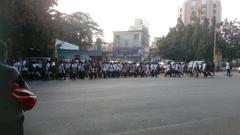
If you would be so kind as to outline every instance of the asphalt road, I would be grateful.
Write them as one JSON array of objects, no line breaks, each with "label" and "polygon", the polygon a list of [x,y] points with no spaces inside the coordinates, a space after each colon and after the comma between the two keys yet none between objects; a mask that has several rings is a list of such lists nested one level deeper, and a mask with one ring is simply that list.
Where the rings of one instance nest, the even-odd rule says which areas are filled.
[{"label": "asphalt road", "polygon": [[219,73],[215,78],[197,78],[199,79],[185,77],[181,78],[165,78],[161,76],[160,78],[138,78],[97,80],[57,81],[36,81],[30,83],[32,90],[38,97],[38,104],[33,110],[25,113],[25,135],[240,135],[240,76],[236,73],[231,79]]}]

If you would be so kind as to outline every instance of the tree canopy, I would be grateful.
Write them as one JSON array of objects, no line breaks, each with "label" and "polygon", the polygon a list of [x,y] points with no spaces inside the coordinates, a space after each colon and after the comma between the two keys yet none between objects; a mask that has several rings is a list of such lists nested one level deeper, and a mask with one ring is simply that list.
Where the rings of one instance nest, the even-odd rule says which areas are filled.
[{"label": "tree canopy", "polygon": [[100,29],[98,24],[94,21],[92,19],[89,14],[81,12],[77,12],[69,15],[64,13],[59,12],[55,10],[54,10],[50,13],[53,15],[54,25],[54,30],[56,33],[56,37],[61,39],[78,45],[84,49],[84,48],[92,43],[93,36],[97,37],[101,36],[103,31]]},{"label": "tree canopy", "polygon": [[40,56],[51,56],[54,52],[54,44],[56,38],[60,39],[82,46],[91,44],[92,40],[92,36],[97,35],[101,35],[102,31],[99,27],[97,23],[93,21],[89,14],[80,12],[75,13],[71,14],[65,14],[55,10],[53,7],[57,5],[57,0],[0,0],[0,39],[7,43],[10,57],[15,58],[28,56],[32,55],[31,52],[32,50],[38,51]]},{"label": "tree canopy", "polygon": [[[209,19],[205,19],[202,23],[199,18],[195,17],[193,24],[185,25],[184,24],[181,19],[178,19],[177,25],[175,27],[171,28],[169,32],[166,36],[161,38],[158,43],[160,55],[164,58],[175,60],[187,61],[194,60],[206,60],[213,61],[214,32],[215,27],[214,22],[214,18],[210,24]],[[240,58],[240,22],[236,20],[232,21],[225,21],[216,25],[217,34],[217,51],[219,51],[223,54],[223,58],[228,59]]]}]

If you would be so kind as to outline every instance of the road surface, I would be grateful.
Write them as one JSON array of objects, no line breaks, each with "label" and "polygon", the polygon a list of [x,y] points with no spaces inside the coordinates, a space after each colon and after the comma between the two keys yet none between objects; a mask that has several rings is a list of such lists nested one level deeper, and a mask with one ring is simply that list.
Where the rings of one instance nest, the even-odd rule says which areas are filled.
[{"label": "road surface", "polygon": [[30,82],[31,89],[38,97],[38,104],[33,110],[25,113],[25,134],[28,135],[235,135],[240,134],[240,76],[236,73],[231,79],[221,74],[217,74],[216,78],[190,78],[186,77],[180,78],[165,78],[161,76],[158,78],[138,78],[116,79],[89,80],[45,81],[38,81]]}]

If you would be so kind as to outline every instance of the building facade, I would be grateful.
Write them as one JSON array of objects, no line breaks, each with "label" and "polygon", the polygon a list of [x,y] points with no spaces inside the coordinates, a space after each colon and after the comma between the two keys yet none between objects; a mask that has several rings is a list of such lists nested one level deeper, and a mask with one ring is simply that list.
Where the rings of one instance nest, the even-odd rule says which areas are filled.
[{"label": "building facade", "polygon": [[221,0],[183,0],[178,11],[178,16],[183,22],[186,25],[193,23],[194,20],[193,19],[194,14],[198,17],[200,18],[200,22],[203,23],[203,22],[206,17],[209,21],[211,23],[214,17],[216,18],[216,22],[221,22],[222,18],[222,13]]},{"label": "building facade", "polygon": [[113,57],[117,59],[124,60],[128,60],[139,61],[143,60],[148,57],[149,51],[149,42],[150,38],[147,27],[143,25],[142,21],[138,19],[135,20],[135,25],[130,27],[128,31],[117,31],[113,32]]}]

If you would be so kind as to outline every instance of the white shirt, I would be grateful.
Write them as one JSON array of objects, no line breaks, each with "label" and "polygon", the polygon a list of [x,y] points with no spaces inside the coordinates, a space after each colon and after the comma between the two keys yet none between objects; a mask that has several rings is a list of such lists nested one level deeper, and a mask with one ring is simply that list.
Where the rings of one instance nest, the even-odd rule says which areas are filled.
[{"label": "white shirt", "polygon": [[166,71],[170,71],[171,67],[171,65],[169,63],[166,67]]},{"label": "white shirt", "polygon": [[205,62],[203,65],[203,71],[206,71],[206,68],[207,64]]},{"label": "white shirt", "polygon": [[228,61],[226,64],[226,68],[227,70],[230,69],[230,63]]}]

